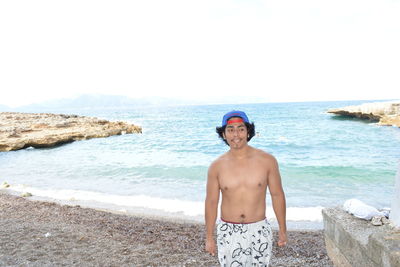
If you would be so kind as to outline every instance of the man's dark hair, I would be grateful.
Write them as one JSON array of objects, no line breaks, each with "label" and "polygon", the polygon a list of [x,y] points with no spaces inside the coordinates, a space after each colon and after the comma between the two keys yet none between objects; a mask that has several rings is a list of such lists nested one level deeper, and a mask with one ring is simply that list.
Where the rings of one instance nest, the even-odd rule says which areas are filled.
[{"label": "man's dark hair", "polygon": [[[255,135],[255,126],[253,122],[251,123],[244,122],[245,125],[247,129],[248,135],[247,141],[250,141]],[[216,127],[216,131],[221,139],[229,146],[229,145],[225,138],[224,140],[223,133],[225,132],[226,126],[227,125],[220,127]]]}]

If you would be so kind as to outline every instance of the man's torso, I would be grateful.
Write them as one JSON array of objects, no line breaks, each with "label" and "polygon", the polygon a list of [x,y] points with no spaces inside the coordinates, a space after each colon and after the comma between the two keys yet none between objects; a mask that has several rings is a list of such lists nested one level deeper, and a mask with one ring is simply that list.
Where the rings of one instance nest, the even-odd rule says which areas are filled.
[{"label": "man's torso", "polygon": [[259,221],[265,218],[266,198],[266,190],[268,185],[269,161],[270,155],[258,149],[251,148],[248,155],[246,157],[239,159],[231,157],[228,152],[218,159],[218,182],[222,193],[221,214],[222,219],[226,221],[241,223],[247,223]]}]

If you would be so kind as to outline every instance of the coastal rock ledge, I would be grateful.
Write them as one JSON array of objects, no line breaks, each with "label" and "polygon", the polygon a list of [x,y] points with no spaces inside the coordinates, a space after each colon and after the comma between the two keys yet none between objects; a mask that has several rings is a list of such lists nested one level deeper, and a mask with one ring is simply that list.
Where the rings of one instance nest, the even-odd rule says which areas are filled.
[{"label": "coastal rock ledge", "polygon": [[133,133],[142,133],[142,127],[118,121],[114,122],[109,121],[92,117],[72,115],[41,113],[0,112],[0,151],[7,151],[23,149],[29,147],[41,148],[54,146],[72,142],[78,140],[82,140],[94,138],[106,137],[114,135]]},{"label": "coastal rock ledge", "polygon": [[400,127],[400,100],[398,101],[384,102],[366,103],[361,105],[353,106],[349,106],[341,108],[334,109],[330,109],[326,112],[330,113],[345,116],[369,120],[378,122],[379,125],[394,126]]}]

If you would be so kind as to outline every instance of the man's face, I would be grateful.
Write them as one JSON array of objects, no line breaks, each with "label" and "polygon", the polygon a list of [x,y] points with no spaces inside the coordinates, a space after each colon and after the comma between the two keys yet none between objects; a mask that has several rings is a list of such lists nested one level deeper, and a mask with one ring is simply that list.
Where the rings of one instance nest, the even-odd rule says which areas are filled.
[{"label": "man's face", "polygon": [[248,135],[246,126],[242,119],[237,117],[233,117],[228,120],[227,125],[225,129],[224,135],[223,135],[226,140],[231,148],[241,148],[247,144],[247,137]]}]

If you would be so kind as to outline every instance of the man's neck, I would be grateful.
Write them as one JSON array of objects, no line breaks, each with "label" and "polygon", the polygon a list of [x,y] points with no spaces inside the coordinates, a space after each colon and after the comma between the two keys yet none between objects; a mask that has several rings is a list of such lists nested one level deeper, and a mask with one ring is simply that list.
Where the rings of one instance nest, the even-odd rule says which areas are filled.
[{"label": "man's neck", "polygon": [[248,154],[251,148],[249,145],[245,145],[245,146],[239,149],[231,148],[229,152],[234,158],[239,158],[237,159],[245,158]]}]

